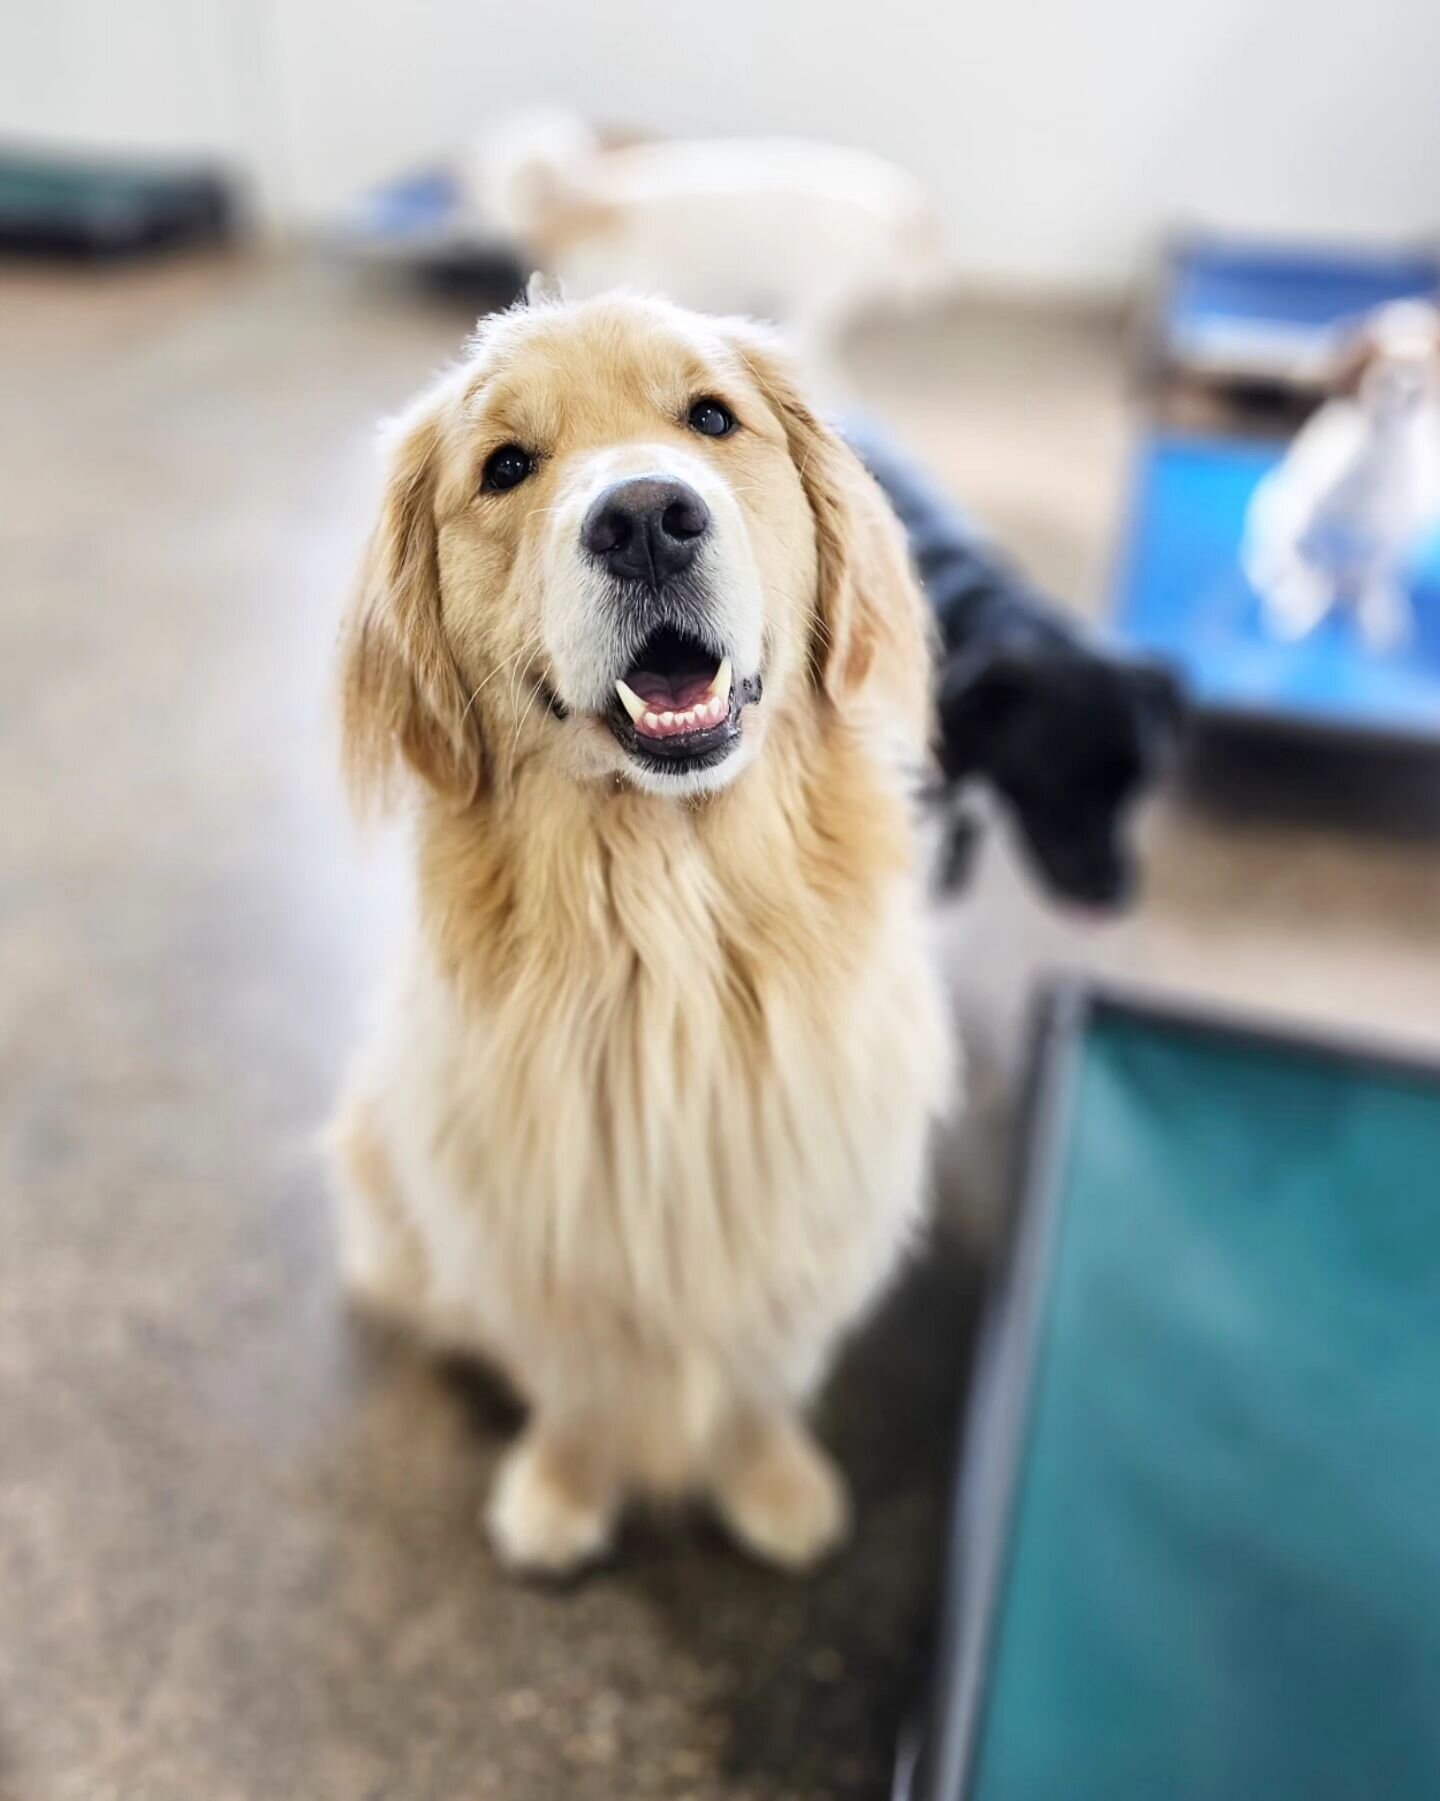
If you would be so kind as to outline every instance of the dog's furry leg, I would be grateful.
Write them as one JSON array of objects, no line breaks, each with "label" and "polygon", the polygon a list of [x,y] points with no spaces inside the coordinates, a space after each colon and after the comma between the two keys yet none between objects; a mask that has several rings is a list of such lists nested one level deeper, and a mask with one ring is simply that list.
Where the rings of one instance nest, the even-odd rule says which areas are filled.
[{"label": "dog's furry leg", "polygon": [[1276,637],[1288,642],[1299,640],[1315,629],[1334,607],[1336,597],[1334,584],[1299,557],[1277,561],[1267,570],[1257,563],[1249,578],[1262,597],[1267,624]]},{"label": "dog's furry leg", "polygon": [[746,1414],[725,1436],[711,1474],[711,1491],[720,1518],[739,1543],[758,1557],[787,1569],[807,1570],[842,1543],[849,1530],[850,1508],[844,1477],[795,1413],[778,1408]]},{"label": "dog's furry leg", "polygon": [[413,1329],[422,1328],[426,1272],[422,1242],[406,1214],[391,1162],[366,1100],[354,1095],[343,1103],[325,1138],[336,1175],[341,1275],[348,1297],[362,1309]]},{"label": "dog's furry leg", "polygon": [[1413,615],[1407,591],[1401,582],[1383,572],[1371,576],[1362,587],[1356,602],[1356,616],[1369,648],[1381,654],[1392,652],[1403,647],[1411,635]]},{"label": "dog's furry leg", "polygon": [[363,1091],[347,1096],[325,1136],[336,1179],[341,1280],[348,1300],[358,1311],[414,1338],[433,1356],[478,1359],[492,1366],[520,1396],[525,1392],[523,1383],[498,1352],[482,1320],[466,1307],[440,1305],[434,1294],[426,1247],[411,1217],[371,1103]]},{"label": "dog's furry leg", "polygon": [[595,1432],[557,1429],[537,1418],[506,1455],[498,1471],[485,1522],[497,1555],[506,1567],[518,1573],[555,1577],[570,1575],[607,1554],[612,1543],[623,1497],[611,1462]]}]

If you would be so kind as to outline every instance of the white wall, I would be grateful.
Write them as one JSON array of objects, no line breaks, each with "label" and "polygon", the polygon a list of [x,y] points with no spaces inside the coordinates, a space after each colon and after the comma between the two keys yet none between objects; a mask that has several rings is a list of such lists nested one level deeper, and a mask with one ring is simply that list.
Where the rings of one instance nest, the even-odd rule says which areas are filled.
[{"label": "white wall", "polygon": [[104,148],[113,144],[162,152],[227,152],[244,146],[242,94],[228,8],[211,0],[59,0],[32,5],[15,0],[0,9],[0,134]]},{"label": "white wall", "polygon": [[368,181],[445,149],[496,109],[536,98],[567,98],[602,119],[675,132],[789,131],[863,142],[917,169],[943,201],[959,268],[971,278],[1091,286],[1127,279],[1159,229],[1179,216],[1242,227],[1382,235],[1440,229],[1440,0],[931,0],[506,0],[46,0],[0,38],[0,129],[47,127],[96,139],[240,148],[282,216],[313,220]]}]

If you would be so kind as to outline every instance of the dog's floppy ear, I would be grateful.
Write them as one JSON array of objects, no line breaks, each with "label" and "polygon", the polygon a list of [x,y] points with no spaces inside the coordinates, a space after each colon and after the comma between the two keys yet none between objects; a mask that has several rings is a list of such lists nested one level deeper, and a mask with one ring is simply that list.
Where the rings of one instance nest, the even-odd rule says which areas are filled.
[{"label": "dog's floppy ear", "polygon": [[526,305],[532,308],[562,304],[567,297],[563,282],[558,277],[538,269],[531,272],[526,285],[525,296]]},{"label": "dog's floppy ear", "polygon": [[1359,395],[1364,377],[1377,355],[1377,340],[1371,324],[1367,321],[1349,328],[1333,342],[1323,374],[1323,385],[1329,396],[1353,399]]},{"label": "dog's floppy ear", "polygon": [[1413,356],[1423,343],[1425,356],[1440,356],[1440,312],[1430,300],[1399,300],[1384,303],[1355,325],[1344,328],[1332,341],[1328,364],[1323,374],[1330,394],[1353,398],[1361,393],[1367,373],[1376,361],[1396,352]]},{"label": "dog's floppy ear", "polygon": [[820,687],[837,702],[863,685],[883,641],[906,627],[914,585],[899,528],[878,489],[848,446],[822,422],[804,398],[785,357],[762,331],[747,325],[734,331],[738,352],[785,428],[790,455],[799,473],[815,522],[818,563],[818,615],[811,662]]},{"label": "dog's floppy ear", "polygon": [[442,628],[434,496],[440,431],[433,401],[401,424],[394,442],[381,514],[368,544],[342,643],[342,722],[344,762],[353,793],[360,805],[385,796],[397,767],[407,765],[437,790],[462,801],[473,798],[480,780],[480,734]]}]

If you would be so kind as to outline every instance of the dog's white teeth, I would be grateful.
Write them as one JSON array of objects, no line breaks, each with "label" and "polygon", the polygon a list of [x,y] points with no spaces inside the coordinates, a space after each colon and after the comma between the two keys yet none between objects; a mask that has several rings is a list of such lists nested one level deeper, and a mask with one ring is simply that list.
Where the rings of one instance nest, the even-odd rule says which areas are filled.
[{"label": "dog's white teeth", "polygon": [[723,661],[706,694],[686,708],[666,710],[650,707],[622,680],[616,681],[616,691],[637,730],[648,735],[682,735],[712,728],[723,720],[730,706],[731,666],[728,660]]},{"label": "dog's white teeth", "polygon": [[639,724],[647,713],[646,703],[622,680],[616,681],[616,689],[623,706],[633,722]]}]

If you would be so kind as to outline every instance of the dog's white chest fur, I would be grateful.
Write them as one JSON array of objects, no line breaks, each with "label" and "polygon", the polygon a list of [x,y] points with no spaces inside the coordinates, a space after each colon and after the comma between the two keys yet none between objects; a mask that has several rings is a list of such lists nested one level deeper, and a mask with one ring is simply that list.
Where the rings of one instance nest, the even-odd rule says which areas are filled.
[{"label": "dog's white chest fur", "polygon": [[587,1364],[626,1345],[686,1368],[686,1384],[746,1382],[803,1392],[839,1330],[887,1276],[920,1211],[927,1124],[947,1088],[948,1060],[939,996],[923,943],[918,901],[907,880],[892,880],[863,931],[846,941],[817,900],[810,919],[774,920],[781,945],[743,942],[757,920],[735,908],[698,848],[654,843],[647,858],[630,844],[622,875],[599,849],[568,896],[574,927],[532,948],[500,946],[490,999],[468,998],[423,937],[402,972],[363,1083],[389,1157],[417,1297],[440,1330],[494,1354],[525,1389],[581,1380]]}]

